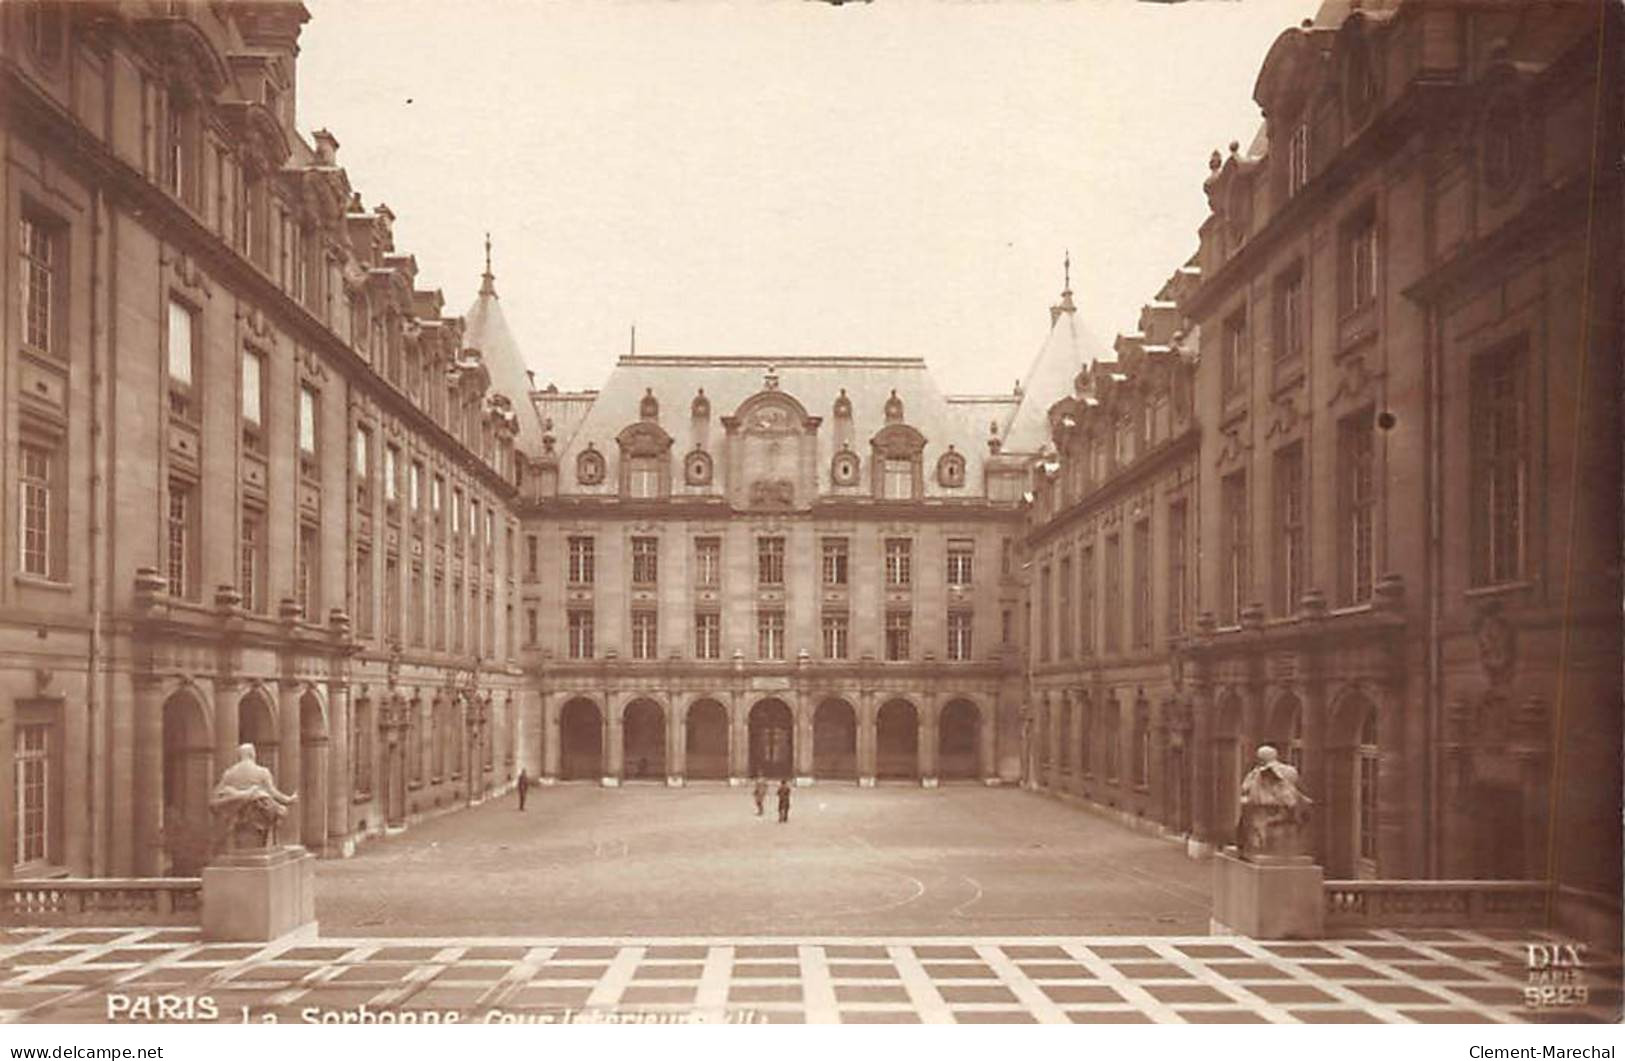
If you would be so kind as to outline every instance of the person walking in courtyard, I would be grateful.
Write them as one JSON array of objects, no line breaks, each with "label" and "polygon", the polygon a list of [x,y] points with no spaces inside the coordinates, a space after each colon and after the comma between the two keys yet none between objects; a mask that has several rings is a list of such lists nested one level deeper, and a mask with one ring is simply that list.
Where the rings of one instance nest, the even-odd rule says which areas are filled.
[{"label": "person walking in courtyard", "polygon": [[782,779],[776,791],[778,811],[778,822],[783,823],[788,821],[791,799],[791,789],[787,779]]},{"label": "person walking in courtyard", "polygon": [[752,793],[756,816],[763,816],[764,808],[767,791],[767,784],[764,778],[759,776],[755,781]]},{"label": "person walking in courtyard", "polygon": [[526,798],[531,781],[526,770],[522,768],[517,780],[516,784],[518,795],[518,806],[520,811],[525,810]]}]

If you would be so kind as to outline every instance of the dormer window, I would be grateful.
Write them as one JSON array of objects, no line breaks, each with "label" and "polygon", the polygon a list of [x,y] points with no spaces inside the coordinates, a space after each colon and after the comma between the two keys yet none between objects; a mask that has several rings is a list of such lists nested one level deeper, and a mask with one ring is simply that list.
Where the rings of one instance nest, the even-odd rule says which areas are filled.
[{"label": "dormer window", "polygon": [[841,452],[837,453],[831,465],[831,480],[837,486],[847,487],[856,485],[858,481],[860,472],[860,459],[858,454],[844,447]]},{"label": "dormer window", "polygon": [[660,462],[658,458],[648,457],[635,457],[630,459],[630,466],[628,472],[628,491],[630,497],[640,499],[657,498],[660,494]]},{"label": "dormer window", "polygon": [[1351,126],[1361,126],[1372,116],[1378,96],[1378,87],[1375,70],[1368,42],[1364,38],[1356,37],[1349,42],[1346,59],[1344,88],[1347,112]]},{"label": "dormer window", "polygon": [[1288,195],[1294,195],[1307,184],[1309,177],[1309,127],[1307,121],[1303,120],[1295,124],[1288,139],[1287,156]]},{"label": "dormer window", "polygon": [[713,475],[712,459],[709,454],[697,449],[685,457],[685,484],[692,486],[705,486],[711,483]]},{"label": "dormer window", "polygon": [[964,487],[966,475],[965,458],[950,445],[949,450],[938,459],[937,476],[940,486],[950,488]]},{"label": "dormer window", "polygon": [[911,499],[914,495],[913,486],[913,461],[906,459],[893,459],[883,461],[882,497],[889,500]]},{"label": "dormer window", "polygon": [[197,314],[190,306],[172,297],[169,304],[166,364],[169,390],[169,402],[171,414],[195,422],[198,418],[195,372],[195,350],[197,343]]}]

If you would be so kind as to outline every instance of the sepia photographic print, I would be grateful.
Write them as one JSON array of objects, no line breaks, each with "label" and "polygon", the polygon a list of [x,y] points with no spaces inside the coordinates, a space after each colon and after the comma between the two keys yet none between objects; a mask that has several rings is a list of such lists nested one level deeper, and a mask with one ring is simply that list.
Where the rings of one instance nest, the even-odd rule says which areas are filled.
[{"label": "sepia photographic print", "polygon": [[[1614,1024],[1621,1018],[1621,641],[1622,7],[1614,0],[1112,0],[1071,3],[591,3],[586,0],[0,0],[0,1023],[21,1025]],[[1613,1029],[1476,1029],[1445,1057],[1614,1057]],[[48,1041],[13,1026],[0,1042],[52,1044],[67,1059],[78,1042],[160,1050],[160,1030],[57,1029]]]}]

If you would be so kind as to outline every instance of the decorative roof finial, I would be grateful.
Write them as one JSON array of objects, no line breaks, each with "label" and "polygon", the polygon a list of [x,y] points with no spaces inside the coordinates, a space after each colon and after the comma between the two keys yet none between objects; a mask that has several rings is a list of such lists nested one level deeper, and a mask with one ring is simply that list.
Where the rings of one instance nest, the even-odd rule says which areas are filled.
[{"label": "decorative roof finial", "polygon": [[480,292],[482,296],[488,295],[495,298],[494,279],[491,256],[492,246],[490,233],[486,231],[484,244],[485,256],[485,265]]},{"label": "decorative roof finial", "polygon": [[1063,294],[1070,293],[1071,289],[1070,284],[1070,254],[1069,249],[1065,252],[1064,261],[1064,279]]}]

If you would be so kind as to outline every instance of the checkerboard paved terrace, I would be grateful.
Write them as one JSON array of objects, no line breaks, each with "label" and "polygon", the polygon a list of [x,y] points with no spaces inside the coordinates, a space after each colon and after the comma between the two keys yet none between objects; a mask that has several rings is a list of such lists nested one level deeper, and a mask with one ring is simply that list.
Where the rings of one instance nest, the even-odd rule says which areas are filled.
[{"label": "checkerboard paved terrace", "polygon": [[672,938],[627,942],[607,939],[323,938],[260,946],[204,943],[195,929],[66,929],[14,929],[0,934],[0,1019],[28,1022],[100,1022],[122,1015],[110,1006],[158,1006],[163,995],[195,1008],[207,996],[223,1021],[267,1017],[295,1023],[306,1015],[458,1015],[465,1021],[485,1021],[495,1014],[521,1020],[644,1019],[797,1022],[1501,1022],[1614,1019],[1619,1011],[1618,968],[1588,970],[1589,1007],[1542,1011],[1524,1008],[1526,937],[1458,931],[1384,931],[1356,940],[1280,943],[1228,937],[872,938]]}]

